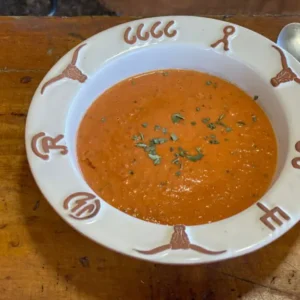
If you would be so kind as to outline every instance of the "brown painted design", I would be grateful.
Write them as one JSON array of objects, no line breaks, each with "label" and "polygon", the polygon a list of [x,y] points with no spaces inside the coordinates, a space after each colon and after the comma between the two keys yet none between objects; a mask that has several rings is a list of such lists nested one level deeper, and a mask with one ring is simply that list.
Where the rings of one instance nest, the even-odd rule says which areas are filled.
[{"label": "brown painted design", "polygon": [[224,27],[223,31],[224,35],[222,39],[217,40],[215,43],[211,44],[211,47],[215,48],[216,47],[220,44],[223,43],[223,47],[224,51],[228,51],[229,49],[229,40],[228,40],[230,35],[234,34],[235,30],[235,27],[230,25]]},{"label": "brown painted design", "polygon": [[150,35],[148,34],[150,33],[146,32],[144,34],[144,37],[141,32],[144,25],[145,24],[140,24],[137,29],[136,34],[137,39],[144,41],[148,40]]},{"label": "brown painted design", "polygon": [[271,46],[276,49],[279,53],[281,58],[282,69],[276,76],[271,79],[271,82],[272,86],[276,87],[280,85],[282,83],[293,81],[300,83],[300,79],[292,70],[288,65],[286,57],[283,51],[278,47],[274,45]]},{"label": "brown painted design", "polygon": [[157,23],[156,21],[153,25],[150,30],[150,34],[151,34],[153,38],[159,38],[165,33],[161,30],[156,31],[157,27],[162,23],[159,21]]},{"label": "brown painted design", "polygon": [[157,28],[161,25],[160,21],[155,22],[150,29],[149,32],[144,32],[146,33],[142,34],[142,30],[144,26],[144,24],[143,23],[138,26],[136,31],[136,35],[134,35],[130,38],[129,39],[129,35],[133,27],[129,27],[125,30],[124,35],[124,41],[129,44],[135,44],[137,40],[146,41],[148,40],[150,36],[157,39],[163,36],[164,35],[169,38],[173,37],[177,34],[177,30],[170,30],[171,28],[175,23],[173,20],[168,22],[162,30],[157,30]]},{"label": "brown painted design", "polygon": [[134,250],[142,254],[149,255],[151,255],[159,253],[164,251],[168,249],[175,250],[185,250],[190,249],[196,251],[200,253],[211,255],[215,255],[224,253],[227,250],[219,251],[213,251],[209,250],[197,245],[193,244],[190,243],[189,238],[186,232],[185,231],[185,226],[183,225],[175,225],[174,227],[174,231],[172,235],[170,243],[148,250]]},{"label": "brown painted design", "polygon": [[97,215],[101,207],[99,198],[98,200],[95,195],[85,192],[78,192],[72,194],[65,199],[63,205],[64,209],[69,211],[69,216],[77,220],[84,220],[89,219]]},{"label": "brown painted design", "polygon": [[[291,162],[293,167],[297,169],[300,169],[300,157],[295,157]],[[296,151],[300,153],[300,141],[298,141],[295,145],[295,147]]]},{"label": "brown painted design", "polygon": [[[48,160],[49,156],[50,150],[60,150],[61,155],[65,155],[69,152],[68,151],[67,147],[63,145],[58,145],[58,144],[64,137],[64,135],[59,135],[54,138],[48,136],[43,132],[41,132],[33,136],[31,143],[31,147],[34,154],[40,158],[44,160]],[[40,144],[40,147],[37,145]]]},{"label": "brown painted design", "polygon": [[82,44],[75,50],[72,59],[71,63],[62,71],[62,73],[51,79],[44,84],[41,90],[42,95],[47,87],[55,82],[60,80],[64,78],[68,78],[72,80],[76,80],[80,82],[81,83],[85,82],[87,78],[87,76],[80,71],[76,66],[77,61],[79,53],[79,51],[87,44]]},{"label": "brown painted design", "polygon": [[269,220],[269,218],[274,221],[277,225],[281,226],[283,223],[280,218],[276,216],[276,213],[282,217],[283,219],[287,221],[290,220],[290,217],[280,208],[276,206],[276,207],[270,210],[264,205],[258,201],[257,206],[266,213],[260,219],[270,230],[275,231],[276,228],[273,225]]},{"label": "brown painted design", "polygon": [[175,23],[172,19],[172,21],[168,22],[165,27],[164,30],[164,34],[168,37],[170,38],[175,36],[177,34],[177,30],[169,31],[170,27]]}]

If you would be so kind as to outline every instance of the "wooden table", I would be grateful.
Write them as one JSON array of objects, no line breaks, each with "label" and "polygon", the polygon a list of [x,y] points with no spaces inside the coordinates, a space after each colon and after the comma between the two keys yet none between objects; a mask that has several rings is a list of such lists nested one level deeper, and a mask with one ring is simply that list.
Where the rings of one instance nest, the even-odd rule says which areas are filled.
[{"label": "wooden table", "polygon": [[300,1],[290,0],[249,0],[245,1],[237,0],[225,0],[227,1],[214,0],[152,0],[98,0],[99,3],[106,7],[108,11],[124,16],[144,16],[177,15],[206,15],[210,14],[217,15],[237,15],[235,14],[260,15],[270,14],[277,15],[294,15],[300,12]]},{"label": "wooden table", "polygon": [[[67,51],[81,41],[100,31],[129,20],[128,18],[93,17],[71,18],[22,18],[0,18],[0,300],[55,299],[113,299],[158,299],[169,300],[256,299],[266,300],[300,299],[300,239],[298,235],[299,225],[272,244],[252,254],[235,259],[209,265],[191,266],[170,266],[147,263],[115,253],[92,242],[75,231],[56,215],[38,189],[31,175],[26,158],[24,143],[24,128],[27,112],[32,96],[40,81],[51,66]],[[225,19],[257,31],[274,40],[282,27],[289,22],[300,22],[300,17],[230,17]]]}]

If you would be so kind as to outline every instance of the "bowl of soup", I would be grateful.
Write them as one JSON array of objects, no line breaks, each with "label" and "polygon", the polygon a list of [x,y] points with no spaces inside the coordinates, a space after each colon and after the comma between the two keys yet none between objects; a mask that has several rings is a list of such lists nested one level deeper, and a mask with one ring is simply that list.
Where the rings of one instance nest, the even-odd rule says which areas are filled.
[{"label": "bowl of soup", "polygon": [[102,32],[88,39],[67,53],[49,72],[38,87],[31,104],[26,125],[26,146],[29,163],[36,181],[43,194],[59,215],[74,228],[97,243],[119,252],[138,258],[161,263],[180,264],[206,263],[239,256],[259,249],[282,235],[299,220],[300,207],[296,200],[300,192],[300,120],[298,116],[298,93],[300,89],[300,65],[293,57],[265,37],[240,26],[217,20],[195,17],[170,16],[144,19],[123,24]]}]

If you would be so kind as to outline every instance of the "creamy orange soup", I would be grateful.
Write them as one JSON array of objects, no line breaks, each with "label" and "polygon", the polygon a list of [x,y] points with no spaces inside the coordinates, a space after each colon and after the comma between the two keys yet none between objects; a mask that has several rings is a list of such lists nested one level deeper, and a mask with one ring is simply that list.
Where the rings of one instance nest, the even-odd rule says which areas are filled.
[{"label": "creamy orange soup", "polygon": [[148,73],[122,81],[106,91],[92,104],[83,118],[78,132],[77,151],[79,162],[84,178],[94,191],[111,205],[128,214],[147,221],[170,225],[179,224],[194,225],[217,221],[239,213],[254,203],[268,190],[276,167],[277,149],[275,136],[268,118],[256,102],[258,95],[249,96],[236,86],[215,76],[188,70],[167,70]]}]

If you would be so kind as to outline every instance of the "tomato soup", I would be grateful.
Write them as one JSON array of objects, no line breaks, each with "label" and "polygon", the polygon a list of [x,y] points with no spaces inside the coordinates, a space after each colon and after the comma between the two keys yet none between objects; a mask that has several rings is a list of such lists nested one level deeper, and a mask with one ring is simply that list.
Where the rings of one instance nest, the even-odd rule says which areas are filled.
[{"label": "tomato soup", "polygon": [[238,87],[220,78],[204,73],[188,70],[164,70],[139,75],[120,82],[103,93],[91,106],[86,113],[80,125],[77,140],[77,153],[80,167],[86,181],[99,196],[116,208],[132,216],[151,222],[173,225],[178,224],[193,225],[214,222],[234,215],[246,209],[262,197],[270,185],[276,168],[277,156],[277,148],[276,139],[271,125],[266,115],[256,102],[260,95],[248,95]]}]

